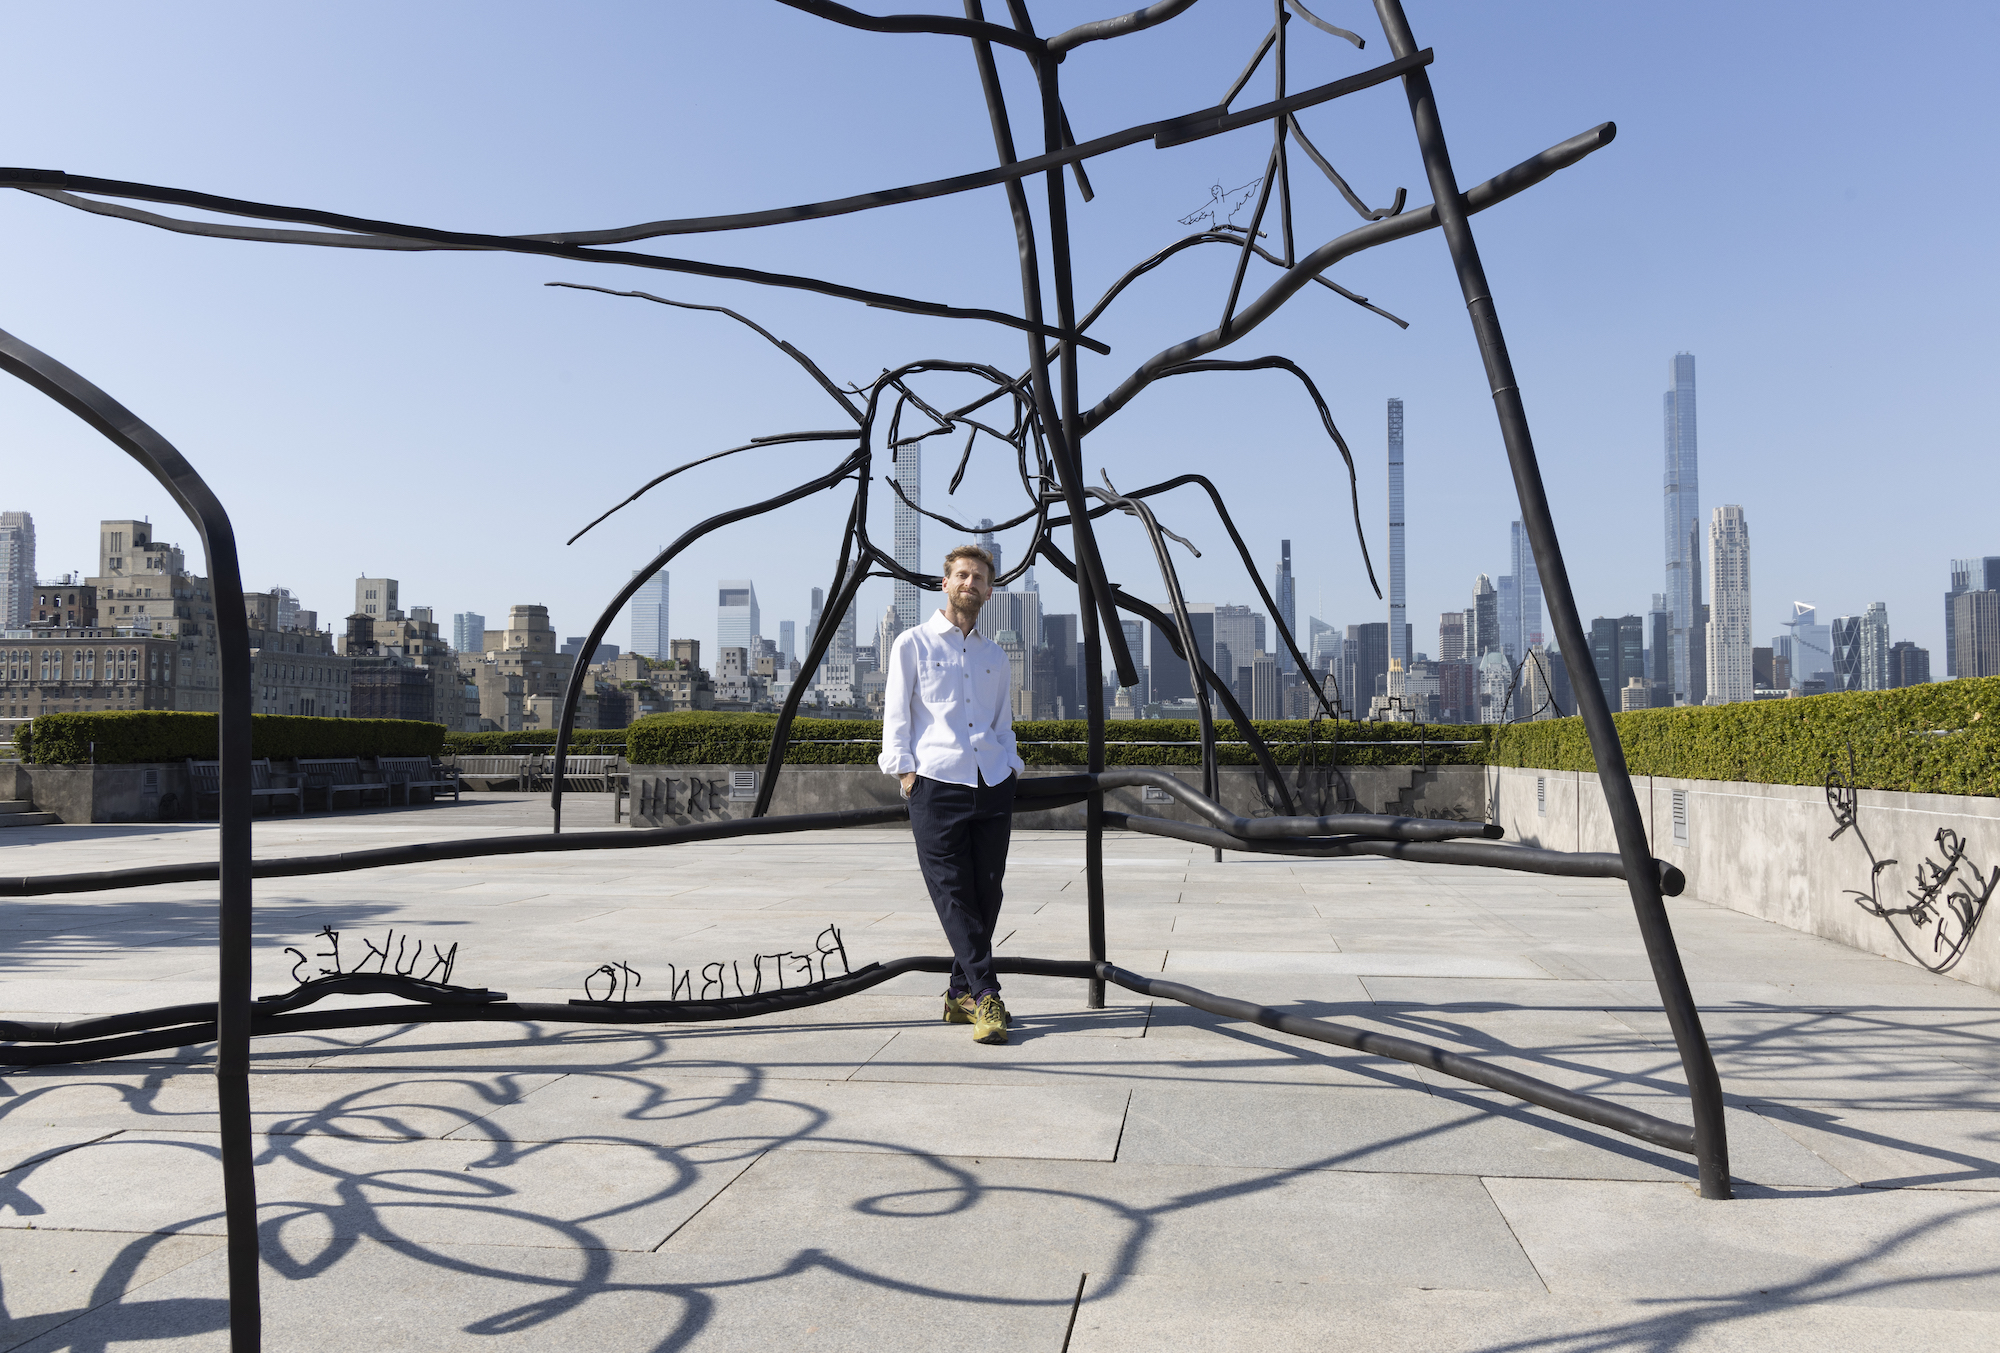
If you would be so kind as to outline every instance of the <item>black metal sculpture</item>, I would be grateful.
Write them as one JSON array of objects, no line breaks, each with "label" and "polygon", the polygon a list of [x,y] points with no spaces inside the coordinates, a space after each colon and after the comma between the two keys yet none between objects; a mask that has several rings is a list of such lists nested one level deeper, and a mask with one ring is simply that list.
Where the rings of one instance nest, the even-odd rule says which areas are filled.
[{"label": "black metal sculpture", "polygon": [[[1043,559],[1078,586],[1088,713],[1085,774],[1027,780],[1020,794],[1036,807],[1085,803],[1089,961],[1002,960],[1000,971],[1081,978],[1100,1007],[1106,983],[1327,1043],[1412,1062],[1695,1157],[1704,1197],[1728,1198],[1730,1180],[1719,1084],[1661,899],[1680,890],[1679,872],[1653,858],[1605,699],[1594,675],[1514,376],[1468,220],[1611,142],[1611,123],[1585,131],[1464,192],[1457,186],[1426,68],[1398,0],[1374,0],[1392,60],[1300,93],[1286,90],[1287,27],[1291,16],[1359,48],[1364,42],[1290,0],[1274,0],[1272,25],[1218,105],[1078,143],[1062,104],[1061,63],[1068,50],[1166,23],[1194,0],[1168,0],[1045,38],[1036,34],[1025,0],[1008,0],[1010,24],[989,23],[978,0],[966,0],[964,16],[866,14],[828,0],[781,0],[831,22],[874,32],[945,34],[969,41],[986,103],[998,166],[942,180],[774,210],[522,237],[450,231],[44,170],[0,170],[0,183],[79,209],[182,233],[250,241],[382,250],[498,250],[683,273],[807,291],[908,313],[1005,325],[1028,337],[1025,372],[936,358],[905,363],[862,388],[841,388],[803,353],[735,311],[631,291],[612,294],[723,314],[749,326],[803,368],[854,426],[775,434],[703,459],[812,440],[848,444],[825,474],[690,528],[612,597],[583,647],[591,652],[638,585],[702,535],[852,481],[853,493],[825,613],[837,619],[871,575],[936,587],[871,542],[868,523],[877,426],[886,400],[888,450],[965,431],[967,457],[982,434],[1013,453],[1027,504],[1007,525],[1035,524],[1021,567]],[[1322,275],[1353,253],[1441,228],[1479,344],[1560,652],[1566,654],[1618,841],[1617,855],[1569,854],[1494,844],[1491,826],[1360,815],[1300,816],[1274,760],[1224,679],[1199,658],[1153,499],[1185,485],[1203,488],[1273,616],[1278,614],[1214,485],[1191,474],[1129,492],[1087,482],[1082,440],[1156,381],[1189,373],[1281,370],[1299,379],[1352,472],[1352,461],[1324,399],[1307,375],[1284,357],[1214,360],[1313,282],[1401,325],[1402,321]],[[1320,858],[1356,854],[1626,880],[1691,1092],[1694,1125],[1679,1125],[1438,1048],[1273,1011],[1114,967],[1107,958],[1102,837],[1111,827],[1217,847]],[[221,862],[0,881],[0,897],[221,879],[222,969],[217,1003],[50,1025],[0,1024],[0,1065],[67,1062],[216,1040],[228,1200],[233,1348],[258,1347],[257,1254],[249,1136],[246,1050],[250,1035],[433,1020],[518,1020],[631,1023],[735,1018],[842,998],[906,971],[945,972],[947,958],[901,958],[795,987],[713,1000],[598,1000],[541,1006],[389,972],[324,976],[267,1002],[250,999],[250,880],[498,854],[629,848],[903,820],[902,806],[776,817],[768,814],[804,682],[795,683],[779,719],[751,818],[618,832],[561,833],[559,800],[582,671],[566,693],[553,782],[555,833],[252,862],[249,829],[249,662],[242,617],[223,607]],[[606,247],[662,237],[761,228],[991,187],[1003,187],[1019,245],[1023,313],[967,309],[810,278]],[[1149,140],[1158,149],[1265,123],[1273,140],[1248,227],[1215,221],[1133,267],[1080,317],[1071,266],[1067,169],[1087,202],[1086,160]],[[1154,353],[1087,409],[1082,402],[1076,351],[1110,352],[1085,331],[1130,284],[1183,251],[1211,243],[1235,247],[1238,259],[1217,327]],[[1122,686],[1138,679],[1119,616],[1148,618],[1193,673],[1201,711],[1202,790],[1156,771],[1105,769],[1103,643]],[[1403,84],[1434,201],[1370,209],[1304,133],[1301,111],[1397,79]],[[241,590],[226,514],[191,469],[157,434],[79,377],[20,341],[0,334],[0,366],[52,395],[143,462],[172,490],[201,531],[219,596]],[[1218,804],[1211,694],[1227,708],[1280,799],[1277,817],[1244,820]],[[1136,518],[1150,539],[1170,606],[1165,612],[1130,596],[1107,577],[1092,524],[1113,511]],[[1296,240],[1288,165],[1294,139],[1365,223],[1307,251]],[[1037,83],[1042,150],[1022,159],[994,63],[996,46],[1027,61]],[[1199,825],[1106,810],[1104,791],[1129,784],[1163,789],[1205,818]],[[981,399],[948,410],[922,397],[923,376],[943,371],[989,384]],[[302,1008],[331,991],[391,993],[413,1004],[324,1012]],[[279,229],[174,218],[123,204],[134,200],[317,229]],[[1044,178],[1053,322],[1025,180]],[[1277,628],[1325,717],[1340,715],[1281,620]],[[1230,106],[1269,57],[1275,97],[1251,109]],[[1280,269],[1263,291],[1244,296],[1253,260]],[[803,668],[818,667],[836,624],[816,633]],[[1276,249],[1261,244],[1275,210]],[[1069,528],[1067,553],[1051,533]]]}]

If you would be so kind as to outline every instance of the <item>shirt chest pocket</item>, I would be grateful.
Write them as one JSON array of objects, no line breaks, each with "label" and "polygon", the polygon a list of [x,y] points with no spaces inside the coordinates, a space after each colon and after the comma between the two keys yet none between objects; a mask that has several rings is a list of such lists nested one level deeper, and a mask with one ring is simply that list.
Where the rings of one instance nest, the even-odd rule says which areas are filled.
[{"label": "shirt chest pocket", "polygon": [[947,702],[966,694],[960,688],[964,683],[964,670],[962,664],[950,661],[920,659],[918,671],[919,690],[926,702],[934,704]]}]

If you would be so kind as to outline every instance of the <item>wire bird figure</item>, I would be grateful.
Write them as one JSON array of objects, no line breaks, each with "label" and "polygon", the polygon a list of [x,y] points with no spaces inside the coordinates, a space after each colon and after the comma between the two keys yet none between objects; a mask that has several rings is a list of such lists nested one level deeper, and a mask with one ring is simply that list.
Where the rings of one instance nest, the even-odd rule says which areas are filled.
[{"label": "wire bird figure", "polygon": [[[1616,127],[1597,125],[1463,190],[1452,165],[1427,67],[1399,0],[1374,0],[1391,58],[1307,88],[1293,86],[1287,30],[1292,17],[1359,52],[1364,41],[1291,0],[1273,0],[1270,26],[1255,25],[1248,62],[1215,104],[1079,139],[1065,107],[1065,85],[1090,80],[1094,66],[1063,64],[1068,53],[1170,23],[1194,0],[1168,0],[1043,36],[1026,0],[1008,0],[1006,23],[965,0],[962,14],[870,15],[831,0],[779,0],[835,25],[887,35],[940,35],[965,42],[987,111],[988,162],[956,175],[810,203],[609,227],[508,235],[456,230],[43,169],[0,169],[0,184],[75,210],[196,237],[358,250],[505,252],[796,291],[900,313],[1001,328],[1020,334],[1026,351],[1010,368],[946,357],[910,358],[863,385],[840,386],[809,356],[739,311],[635,290],[583,289],[727,318],[753,329],[832,401],[834,427],[773,432],[664,470],[611,510],[696,467],[782,445],[830,443],[823,472],[690,526],[611,598],[582,650],[590,653],[641,582],[702,536],[832,490],[850,501],[831,570],[831,601],[802,667],[814,670],[864,578],[885,577],[934,588],[877,544],[870,526],[882,456],[933,438],[963,438],[954,490],[973,451],[985,448],[1011,463],[1023,497],[1005,527],[1034,524],[1018,567],[1044,561],[1078,588],[1089,730],[1086,775],[1029,779],[1021,792],[1042,806],[1084,802],[1088,962],[1011,958],[1003,969],[1085,979],[1097,1007],[1107,982],[1312,1039],[1418,1063],[1696,1159],[1704,1197],[1731,1194],[1720,1088],[1661,901],[1680,875],[1652,856],[1606,702],[1593,674],[1515,376],[1469,221],[1610,144]],[[1314,284],[1404,328],[1404,322],[1326,276],[1347,258],[1439,229],[1468,306],[1560,651],[1575,654],[1575,687],[1619,845],[1618,854],[1572,854],[1494,844],[1494,827],[1366,815],[1299,817],[1267,746],[1194,641],[1155,500],[1197,487],[1233,545],[1323,717],[1339,717],[1283,621],[1215,484],[1192,472],[1128,491],[1090,485],[1085,440],[1161,381],[1196,374],[1278,373],[1310,401],[1345,465],[1361,562],[1372,584],[1351,453],[1315,380],[1286,356],[1222,357]],[[1360,854],[1625,880],[1693,1099],[1691,1127],[1442,1049],[1260,1007],[1119,969],[1107,960],[1103,838],[1112,827],[1224,847],[1319,858]],[[300,1015],[251,1016],[250,879],[259,874],[299,875],[410,862],[559,849],[610,849],[894,820],[896,807],[766,819],[804,683],[794,683],[776,727],[751,820],[626,831],[429,843],[338,855],[253,863],[249,828],[250,700],[247,632],[242,614],[220,616],[222,796],[219,863],[0,881],[0,897],[220,878],[222,982],[215,1012],[233,1348],[258,1347],[258,1258],[247,1052],[250,1034],[280,1032]],[[1020,312],[966,307],[814,277],[627,247],[647,241],[774,228],[996,187],[1014,231]],[[1158,154],[1231,131],[1260,128],[1271,135],[1264,172],[1241,188],[1252,214],[1239,228],[1230,195],[1187,221],[1205,224],[1112,277],[1089,309],[1080,310],[1072,212],[1094,198],[1085,162],[1147,144]],[[1139,680],[1120,620],[1149,619],[1191,670],[1201,709],[1204,794],[1158,771],[1105,768],[1105,659],[1122,687]],[[201,531],[218,591],[241,590],[232,527],[219,499],[176,449],[102,390],[21,340],[0,332],[0,366],[63,403],[166,483]],[[1401,186],[1388,207],[1369,207],[1305,130],[1336,101],[1400,82],[1434,201],[1408,210]],[[1089,330],[1123,292],[1190,252],[1234,255],[1213,327],[1175,336],[1135,365],[1084,378],[1083,356],[1112,354]],[[0,1036],[58,1046],[0,1050],[0,1063],[51,1062],[181,1044],[190,1017],[181,1009],[119,1016],[93,1033],[7,1024]],[[1228,711],[1282,799],[1283,817],[1238,818],[1217,802],[1211,696]],[[1106,573],[1095,524],[1114,512],[1132,521],[1151,546],[1168,607],[1139,600]],[[469,1018],[593,1020],[711,1018],[742,1010],[723,1001],[693,1016],[671,1003],[529,1007],[480,996]],[[1304,235],[1290,169],[1294,141],[1361,223]],[[1141,785],[1167,790],[1203,824],[1111,810],[1105,791]],[[904,957],[833,981],[809,1000],[837,999],[905,971],[944,971],[936,958]],[[551,790],[557,821],[582,674],[567,689]],[[998,73],[1002,57],[1032,78],[1024,145]],[[1239,110],[1237,100],[1260,70],[1269,72],[1271,98]],[[946,377],[981,384],[984,393],[955,404],[941,396]],[[384,1022],[440,1017],[405,1004],[378,1016]],[[333,1012],[346,1028],[365,1012]]]},{"label": "wire bird figure", "polygon": [[1208,201],[1195,211],[1177,219],[1180,225],[1194,227],[1206,222],[1209,230],[1233,224],[1236,213],[1250,202],[1252,196],[1264,181],[1261,176],[1233,189],[1224,189],[1221,184],[1212,185]]}]

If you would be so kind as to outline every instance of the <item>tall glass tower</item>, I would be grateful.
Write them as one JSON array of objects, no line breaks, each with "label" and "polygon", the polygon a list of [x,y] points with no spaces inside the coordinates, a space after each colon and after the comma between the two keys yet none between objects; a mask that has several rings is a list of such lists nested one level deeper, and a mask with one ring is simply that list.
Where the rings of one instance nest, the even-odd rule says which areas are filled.
[{"label": "tall glass tower", "polygon": [[1405,561],[1404,413],[1401,398],[1392,398],[1387,401],[1389,581],[1389,657],[1406,670],[1411,657],[1408,646]]},{"label": "tall glass tower", "polygon": [[27,628],[33,613],[32,598],[37,576],[35,530],[31,513],[0,511],[0,624],[9,629]]},{"label": "tall glass tower", "polygon": [[756,646],[752,640],[761,635],[759,609],[752,581],[747,579],[721,580],[718,589],[718,602],[716,670],[720,670],[720,649],[738,647],[754,652]]},{"label": "tall glass tower", "polygon": [[651,660],[663,661],[669,658],[669,570],[661,569],[643,583],[630,604],[630,634],[631,650]]},{"label": "tall glass tower", "polygon": [[[921,515],[912,504],[921,504],[920,444],[907,444],[894,449],[894,482],[903,495],[894,502],[894,558],[899,565],[914,572],[924,573],[921,536]],[[923,590],[901,579],[894,582],[892,604],[899,630],[913,628],[925,618],[926,605]]]},{"label": "tall glass tower", "polygon": [[1664,396],[1665,469],[1664,474],[1665,581],[1672,628],[1671,679],[1674,705],[1688,704],[1693,696],[1689,641],[1699,624],[1700,525],[1694,355],[1683,353],[1671,358],[1669,387]]},{"label": "tall glass tower", "polygon": [[[1296,642],[1298,637],[1296,611],[1296,586],[1292,568],[1291,541],[1285,538],[1281,543],[1281,556],[1273,591],[1277,613],[1276,618]],[[1275,633],[1270,640],[1271,649],[1277,656],[1277,669],[1281,676],[1296,670],[1290,652]]]}]

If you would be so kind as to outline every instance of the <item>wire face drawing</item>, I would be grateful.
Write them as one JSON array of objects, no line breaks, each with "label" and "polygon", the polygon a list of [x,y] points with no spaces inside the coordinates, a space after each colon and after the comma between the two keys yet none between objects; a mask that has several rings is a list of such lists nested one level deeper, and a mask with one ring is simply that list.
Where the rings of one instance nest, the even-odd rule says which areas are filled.
[{"label": "wire face drawing", "polygon": [[[982,515],[1031,534],[1005,584],[1039,562],[1076,587],[1089,730],[1082,773],[1028,777],[1018,792],[1024,810],[1084,804],[1087,960],[1007,959],[999,971],[1076,979],[1096,1009],[1109,985],[1329,1044],[1414,1063],[1692,1159],[1704,1198],[1732,1194],[1721,1089],[1662,901],[1684,886],[1679,871],[1654,858],[1576,608],[1523,404],[1470,221],[1612,144],[1613,124],[1595,126],[1461,189],[1430,82],[1431,50],[1418,46],[1399,0],[1375,0],[1389,59],[1312,88],[1290,87],[1288,41],[1308,40],[1351,62],[1365,40],[1286,0],[1248,34],[1249,62],[1216,105],[1079,140],[1065,106],[1066,53],[1168,24],[1194,1],[1171,0],[1040,36],[1026,0],[1010,0],[1004,23],[968,0],[962,14],[871,14],[828,0],[780,0],[825,22],[881,35],[936,34],[962,41],[987,114],[962,174],[802,205],[533,235],[480,234],[47,169],[0,169],[0,187],[136,226],[213,239],[381,251],[500,251],[733,282],[751,299],[769,287],[1018,334],[1025,351],[1006,367],[944,355],[910,356],[864,384],[839,385],[812,357],[741,311],[643,290],[559,282],[581,304],[658,306],[661,323],[745,325],[827,398],[827,428],[780,429],[665,470],[576,532],[580,535],[695,466],[783,445],[826,443],[820,471],[788,487],[742,472],[758,498],[686,527],[609,596],[581,651],[591,653],[640,586],[696,541],[826,492],[845,499],[845,527],[830,545],[826,616],[800,665],[814,672],[864,580],[887,577],[936,591],[937,580],[902,567],[882,544],[876,514],[898,500],[894,456],[932,438],[958,450],[955,492],[974,453],[997,457],[1021,492],[1012,510],[923,514],[959,532]],[[1404,322],[1326,275],[1347,258],[1436,230],[1466,299],[1558,648],[1566,655],[1619,847],[1615,853],[1567,853],[1501,843],[1490,823],[1304,811],[1232,689],[1202,654],[1173,562],[1191,538],[1227,537],[1305,683],[1337,757],[1341,693],[1320,683],[1269,593],[1216,481],[1194,472],[1123,490],[1087,457],[1087,438],[1161,381],[1199,375],[1220,395],[1238,385],[1310,404],[1346,469],[1360,570],[1380,597],[1362,526],[1354,461],[1324,391],[1306,369],[1282,354],[1224,355],[1312,286],[1403,328]],[[1104,839],[1122,830],[1227,850],[1325,859],[1354,855],[1625,881],[1689,1087],[1692,1123],[1675,1122],[1446,1049],[1267,1008],[1118,967],[1109,956]],[[770,811],[805,683],[795,682],[779,714],[749,817],[610,831],[563,831],[561,797],[585,670],[579,665],[564,697],[551,789],[552,832],[257,860],[251,850],[250,660],[244,614],[220,607],[217,622],[221,657],[219,853],[215,862],[0,879],[0,896],[38,896],[213,880],[222,899],[217,1002],[51,1025],[0,1023],[0,1065],[55,1064],[214,1041],[221,1118],[233,1349],[259,1348],[258,1239],[247,1055],[250,1038],[315,1029],[472,1020],[605,1024],[736,1019],[843,999],[906,972],[948,972],[949,958],[910,955],[850,969],[839,933],[724,985],[715,963],[650,979],[621,958],[598,965],[569,1004],[509,1002],[505,993],[449,985],[456,945],[420,974],[400,935],[349,957],[297,950],[296,991],[262,1002],[251,997],[251,915],[255,881],[523,853],[636,849],[904,821],[903,805],[778,815]],[[989,188],[1013,227],[1021,312],[971,308],[823,279],[623,247],[650,240],[760,230]],[[1087,300],[1071,261],[1077,217],[1095,195],[1085,165],[1103,154],[1152,155],[1245,127],[1269,130],[1265,172],[1181,220],[1195,231],[1137,261]],[[224,500],[166,438],[88,379],[23,339],[0,330],[0,368],[61,404],[153,474],[196,525],[218,595],[241,593],[241,569]],[[1141,767],[1106,768],[1104,688],[1138,683],[1121,620],[1147,620],[1190,671],[1200,724],[1201,785]],[[1406,102],[1432,201],[1371,208],[1306,133],[1334,102],[1397,86]],[[1162,337],[1152,354],[1109,362],[1110,378],[1085,380],[1082,355],[1114,356],[1090,329],[1125,292],[1194,251],[1221,247],[1232,264],[1209,329]],[[1218,705],[1250,748],[1271,798],[1272,816],[1241,818],[1220,804],[1214,720]],[[1293,142],[1359,219],[1329,236],[1307,235],[1293,199]],[[1150,548],[1164,604],[1146,602],[1108,574],[1099,531],[1133,531]],[[1129,786],[1167,793],[1200,820],[1188,822],[1107,808],[1106,791]],[[1034,97],[1011,109],[998,73],[1004,60],[1031,76]],[[331,991],[394,995],[395,1005],[309,1008]],[[1267,101],[1235,107],[1255,78],[1269,80]]]}]

